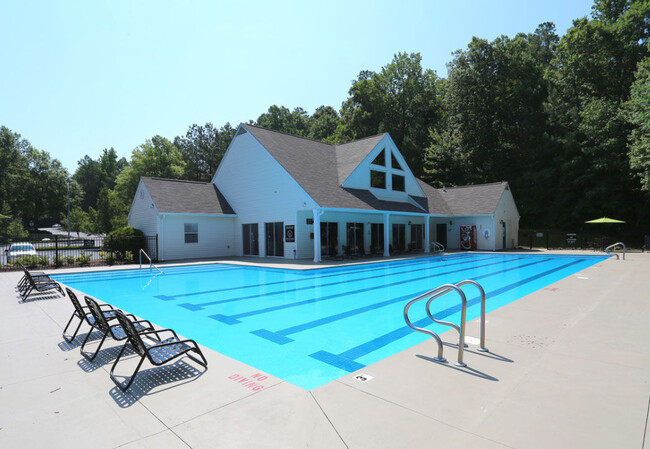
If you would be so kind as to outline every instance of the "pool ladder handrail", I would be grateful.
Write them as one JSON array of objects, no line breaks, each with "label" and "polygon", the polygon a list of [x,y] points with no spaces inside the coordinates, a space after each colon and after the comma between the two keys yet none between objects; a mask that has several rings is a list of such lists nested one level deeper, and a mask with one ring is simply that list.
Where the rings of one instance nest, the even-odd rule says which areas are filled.
[{"label": "pool ladder handrail", "polygon": [[[408,312],[411,306],[422,299],[428,298],[426,305],[426,312],[429,318],[434,322],[443,325],[451,327],[457,330],[459,334],[458,349],[458,357],[455,365],[462,367],[467,366],[463,361],[465,342],[466,313],[467,303],[467,299],[465,294],[460,287],[467,285],[473,285],[477,287],[481,294],[480,344],[477,350],[483,352],[490,352],[485,346],[485,292],[481,285],[475,281],[471,280],[464,280],[454,284],[444,284],[417,297],[409,301],[404,308],[404,318],[408,326],[417,331],[429,335],[435,339],[438,345],[438,354],[433,360],[443,362],[447,360],[443,357],[443,345],[439,336],[431,330],[414,326],[408,316]],[[431,313],[430,308],[432,301],[453,291],[456,291],[460,295],[462,304],[461,315],[461,325],[459,326],[453,323],[435,319]]]},{"label": "pool ladder handrail", "polygon": [[[623,260],[625,260],[625,256],[626,248],[625,244],[622,242],[618,242],[608,246],[605,250],[606,254],[610,255],[610,250],[612,250],[621,245],[622,249]],[[618,253],[614,253],[612,254],[616,255],[618,261],[620,259]]]},{"label": "pool ladder handrail", "polygon": [[445,246],[440,243],[436,241],[434,241],[433,243],[432,241],[433,248],[433,252],[444,252],[445,250]]},{"label": "pool ladder handrail", "polygon": [[160,274],[164,274],[157,266],[152,263],[152,260],[146,252],[142,249],[140,249],[139,252],[139,261],[140,269],[142,269],[142,257],[143,253],[144,255],[149,261],[149,268],[151,272],[152,268],[152,267],[157,269]]}]

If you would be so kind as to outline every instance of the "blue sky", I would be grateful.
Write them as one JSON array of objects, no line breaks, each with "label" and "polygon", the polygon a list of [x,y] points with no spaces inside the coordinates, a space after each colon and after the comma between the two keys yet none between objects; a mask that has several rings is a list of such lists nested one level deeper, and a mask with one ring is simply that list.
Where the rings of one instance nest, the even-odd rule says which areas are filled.
[{"label": "blue sky", "polygon": [[273,104],[304,108],[311,114],[319,105],[330,105],[339,110],[352,82],[361,70],[379,71],[398,52],[420,52],[424,68],[432,68],[443,78],[454,50],[466,48],[473,35],[491,40],[501,35],[513,36],[519,32],[533,32],[539,23],[553,21],[560,36],[564,34],[574,19],[589,15],[593,1],[577,0],[361,1],[258,1],[238,2],[196,1],[58,1],[0,0],[0,40],[3,44],[3,66],[0,72],[0,124],[22,135],[36,147],[47,151],[73,173],[80,158],[87,154],[96,160],[103,148],[114,147],[120,156],[129,158],[132,150],[157,133],[170,139],[184,134],[190,125],[211,122],[216,126],[255,119]]}]

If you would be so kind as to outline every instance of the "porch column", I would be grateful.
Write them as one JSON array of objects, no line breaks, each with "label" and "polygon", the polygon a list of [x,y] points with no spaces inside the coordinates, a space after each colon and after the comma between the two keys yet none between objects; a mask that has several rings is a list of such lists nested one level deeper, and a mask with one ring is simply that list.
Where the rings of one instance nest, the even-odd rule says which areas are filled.
[{"label": "porch column", "polygon": [[424,246],[424,252],[426,253],[430,253],[430,217],[425,215],[424,234],[425,243]]},{"label": "porch column", "polygon": [[321,247],[320,224],[320,218],[321,212],[320,208],[313,209],[314,243],[314,257],[313,261],[316,263],[321,263]]},{"label": "porch column", "polygon": [[388,213],[383,214],[384,220],[384,252],[383,256],[385,257],[389,257],[390,256],[389,247],[389,238],[390,234],[389,230],[390,218],[389,220],[390,214]]}]

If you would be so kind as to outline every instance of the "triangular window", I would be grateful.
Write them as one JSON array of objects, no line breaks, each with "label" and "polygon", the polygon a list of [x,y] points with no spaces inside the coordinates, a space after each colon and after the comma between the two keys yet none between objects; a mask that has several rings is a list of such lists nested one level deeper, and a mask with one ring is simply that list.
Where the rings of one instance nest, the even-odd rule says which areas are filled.
[{"label": "triangular window", "polygon": [[403,170],[401,166],[397,160],[394,154],[394,153],[391,152],[391,166],[394,170],[395,169]]},{"label": "triangular window", "polygon": [[385,149],[382,149],[378,156],[373,160],[372,164],[374,165],[385,166]]}]

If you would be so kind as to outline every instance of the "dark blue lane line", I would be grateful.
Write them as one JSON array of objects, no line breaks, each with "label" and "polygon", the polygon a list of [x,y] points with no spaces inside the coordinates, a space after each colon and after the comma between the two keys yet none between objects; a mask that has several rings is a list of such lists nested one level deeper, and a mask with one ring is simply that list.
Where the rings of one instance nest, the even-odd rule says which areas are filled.
[{"label": "dark blue lane line", "polygon": [[[322,273],[323,270],[332,270],[332,268],[328,268],[313,270],[306,270],[306,273],[290,273],[300,275],[300,279],[293,279],[263,283],[238,286],[195,292],[184,293],[171,296],[165,296],[165,298],[159,298],[167,301],[185,297],[202,295],[215,293],[219,293],[236,290],[241,290],[250,288],[267,287],[272,285],[276,285],[306,281],[312,280],[318,278],[320,279],[346,275],[350,274],[350,270],[336,267],[336,271],[329,274],[323,274],[313,273],[316,271]],[[446,261],[450,259],[454,260],[468,258],[472,255],[458,255],[456,256],[446,256],[430,257],[422,259],[410,260],[399,263],[401,261],[389,262],[382,262],[374,264],[372,268],[354,271],[356,273],[363,273],[384,270],[389,267],[415,266],[433,262],[437,263]],[[201,310],[199,309],[189,309],[192,310]]]},{"label": "dark blue lane line", "polygon": [[[192,311],[202,310],[207,306],[217,305],[227,303],[276,295],[282,295],[291,292],[313,289],[315,285],[311,284],[306,286],[261,293],[220,300],[198,303],[183,303],[178,305]],[[285,281],[280,281],[256,285],[259,286],[265,286],[277,284],[289,285],[304,281],[312,281],[315,279],[320,279],[366,272],[385,271],[385,267],[351,272],[350,270],[329,275],[317,276],[309,278]],[[440,263],[445,262],[445,260],[435,261],[435,264],[424,262],[410,265],[408,270],[390,273],[394,275],[426,270],[436,267]],[[346,282],[352,282],[380,278],[384,277],[385,273],[377,275],[363,278],[357,278]],[[337,285],[343,283],[339,281],[324,284],[320,284],[316,287],[323,287]],[[445,264],[445,267],[450,266],[464,264],[472,261],[470,260],[464,260],[456,263]],[[211,291],[205,291],[192,294],[204,294],[211,293]],[[411,266],[424,266],[421,268],[413,270]],[[497,257],[497,255],[482,259],[484,260]],[[238,290],[243,288],[233,288],[229,290]]]},{"label": "dark blue lane line", "polygon": [[[310,355],[312,357],[336,367],[352,372],[357,370],[365,366],[355,361],[355,360],[410,334],[414,331],[407,326],[403,326],[388,333],[343,352],[339,354],[335,354],[324,351],[318,351]],[[577,259],[577,260],[505,286],[490,292],[486,292],[486,300],[518,287],[574,265],[585,261],[587,259]],[[438,319],[444,318],[460,310],[461,306],[457,305],[433,314]],[[413,324],[418,327],[423,327],[431,324],[431,320],[427,317],[417,321]],[[471,299],[472,305],[480,302],[480,296]]]},{"label": "dark blue lane line", "polygon": [[[251,333],[279,344],[284,344],[295,341],[287,336],[311,329],[370,311],[396,303],[409,300],[427,292],[431,289],[425,289],[410,294],[387,300],[322,318],[274,332],[266,329],[260,329],[251,331]],[[545,262],[552,260],[548,258],[515,267],[489,273],[471,278],[474,280],[478,280]],[[454,284],[464,279],[459,279],[452,282]],[[473,304],[468,299],[468,307]],[[480,295],[477,298],[480,303]],[[460,304],[457,309],[460,310]]]},{"label": "dark blue lane line", "polygon": [[[75,282],[82,282],[87,283],[129,279],[147,278],[152,277],[140,271],[124,270],[124,272],[119,271],[115,271],[87,274],[64,274],[52,276],[53,278],[68,285]],[[243,270],[245,267],[239,266],[231,266],[225,267],[220,267],[191,270],[194,273],[209,273],[223,271]],[[169,276],[185,275],[190,270],[166,271],[164,275]],[[172,267],[165,270],[171,270],[176,267]]]},{"label": "dark blue lane line", "polygon": [[[353,290],[326,296],[322,296],[306,300],[274,306],[233,315],[224,315],[220,314],[210,315],[209,317],[227,324],[235,324],[240,323],[239,319],[252,316],[300,306],[317,302],[348,296],[353,294],[362,293],[394,286],[406,284],[416,281],[436,278],[444,275],[467,271],[467,267],[459,269],[408,279],[361,289]],[[472,268],[479,268],[507,263],[522,259],[519,257],[506,262],[502,261],[471,267]]]}]

